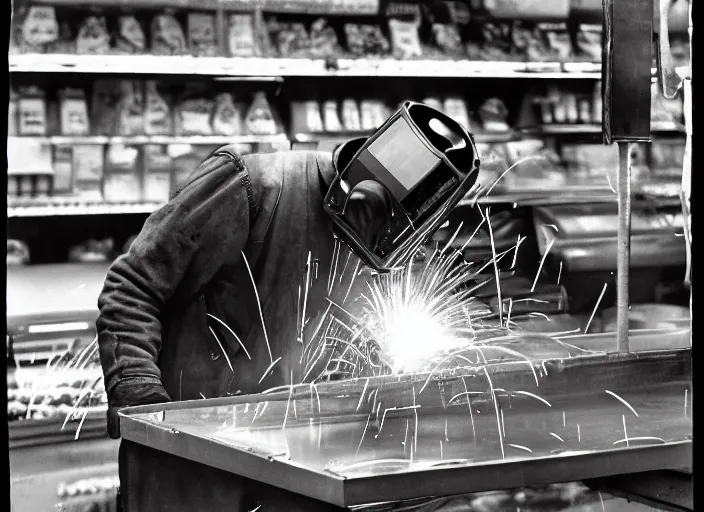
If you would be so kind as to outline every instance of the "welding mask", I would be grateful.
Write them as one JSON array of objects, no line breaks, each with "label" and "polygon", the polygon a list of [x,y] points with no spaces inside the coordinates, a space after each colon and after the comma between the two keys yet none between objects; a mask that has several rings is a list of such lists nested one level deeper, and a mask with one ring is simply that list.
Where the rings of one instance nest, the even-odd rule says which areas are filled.
[{"label": "welding mask", "polygon": [[324,208],[333,219],[335,234],[343,242],[369,267],[379,272],[387,272],[408,262],[446,220],[453,207],[466,195],[477,179],[479,160],[473,138],[460,124],[439,111],[420,103],[406,102],[369,138],[350,141],[337,150],[336,163],[337,175],[329,189],[324,202]]}]

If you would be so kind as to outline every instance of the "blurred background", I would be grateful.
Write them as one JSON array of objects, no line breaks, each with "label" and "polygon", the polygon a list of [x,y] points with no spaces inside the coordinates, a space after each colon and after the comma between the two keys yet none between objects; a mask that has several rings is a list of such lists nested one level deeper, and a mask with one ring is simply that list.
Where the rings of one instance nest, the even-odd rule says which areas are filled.
[{"label": "blurred background", "polygon": [[[479,180],[490,190],[478,203],[489,208],[497,253],[528,237],[514,257],[500,264],[504,303],[510,300],[517,323],[537,331],[615,331],[615,294],[618,149],[601,143],[601,0],[457,0],[453,1],[325,0],[14,0],[9,58],[7,302],[8,411],[13,510],[112,511],[117,484],[117,442],[107,439],[101,370],[94,359],[57,374],[47,369],[79,354],[94,339],[98,297],[108,265],[126,249],[145,221],[210,153],[224,144],[235,144],[242,154],[295,149],[330,149],[347,138],[370,133],[405,100],[424,102],[447,113],[474,133],[482,161]],[[686,254],[680,194],[685,150],[683,99],[664,100],[654,72],[652,86],[652,143],[640,145],[633,161],[633,202],[631,274],[632,328],[689,326],[689,292],[684,283]],[[678,0],[670,13],[670,39],[676,66],[689,66],[688,3]],[[469,201],[460,204],[433,243],[463,247],[474,228],[460,226],[475,206]],[[490,234],[481,230],[463,250],[467,261],[492,258]],[[503,308],[490,284],[481,292],[494,309]],[[516,299],[534,299],[523,318]]]}]

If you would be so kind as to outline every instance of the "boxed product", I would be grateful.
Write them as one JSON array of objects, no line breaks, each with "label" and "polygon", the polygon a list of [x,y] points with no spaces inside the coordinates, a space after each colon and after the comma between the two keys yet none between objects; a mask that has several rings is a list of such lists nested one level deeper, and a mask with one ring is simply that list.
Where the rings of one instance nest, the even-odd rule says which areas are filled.
[{"label": "boxed product", "polygon": [[18,135],[47,135],[47,127],[48,123],[47,114],[47,102],[44,92],[36,87],[33,86],[19,89],[19,98],[17,102],[18,120]]},{"label": "boxed product", "polygon": [[140,23],[135,16],[127,15],[119,16],[117,21],[118,25],[115,37],[116,44],[115,46],[118,52],[126,54],[143,54],[146,50],[146,37],[143,29]]},{"label": "boxed product", "polygon": [[59,92],[60,125],[61,135],[76,136],[88,135],[90,132],[90,127],[87,103],[84,90],[68,88]]},{"label": "boxed product", "polygon": [[230,56],[235,57],[252,57],[258,54],[255,36],[255,25],[253,16],[250,14],[231,14],[228,19],[228,47]]},{"label": "boxed product", "polygon": [[435,43],[446,55],[458,58],[465,55],[465,51],[462,42],[458,26],[453,24],[448,24],[434,23],[432,26],[432,30]]},{"label": "boxed product", "polygon": [[91,124],[94,135],[112,136],[117,134],[118,128],[118,120],[123,86],[121,85],[121,81],[115,80],[99,80],[93,83],[93,89],[91,113]]},{"label": "boxed product", "polygon": [[319,18],[311,24],[310,34],[311,56],[314,58],[324,58],[339,55],[340,49],[337,35],[334,29],[328,23],[326,19]]},{"label": "boxed product", "polygon": [[239,135],[243,133],[244,115],[243,111],[238,104],[235,103],[230,93],[220,93],[215,98],[215,104],[211,122],[214,134],[223,135]]},{"label": "boxed product", "polygon": [[[493,185],[494,183],[509,166],[505,145],[501,144],[476,143],[478,157],[481,162],[481,171],[478,175],[477,179],[478,183],[487,189]],[[501,182],[499,182],[494,190],[502,188]]]},{"label": "boxed product", "polygon": [[296,22],[292,23],[279,22],[275,19],[271,19],[268,24],[268,30],[272,38],[281,57],[311,57],[311,42],[310,37],[303,23]]},{"label": "boxed product", "polygon": [[213,110],[213,102],[204,95],[197,94],[194,90],[194,94],[187,94],[183,100],[176,106],[176,133],[179,135],[212,135],[211,117]]},{"label": "boxed product", "polygon": [[105,170],[103,182],[103,195],[105,200],[111,202],[134,202],[142,200],[142,182],[139,170],[139,149],[132,147],[114,144],[108,147],[105,160]]},{"label": "boxed product", "polygon": [[74,192],[78,197],[88,200],[102,200],[102,183],[104,171],[104,150],[103,146],[97,145],[76,145],[72,146],[74,186]]},{"label": "boxed product", "polygon": [[144,147],[144,171],[143,198],[145,201],[162,202],[168,202],[171,185],[171,170],[172,162],[170,157],[166,152],[164,146],[152,145],[148,145]]},{"label": "boxed product", "polygon": [[187,45],[185,36],[182,28],[178,21],[173,15],[167,14],[159,14],[153,18],[151,26],[151,52],[155,55],[182,55],[187,53]]},{"label": "boxed product", "polygon": [[216,56],[218,52],[217,35],[215,23],[215,15],[203,13],[188,13],[188,45],[193,55],[198,56]]},{"label": "boxed product", "polygon": [[306,101],[291,101],[291,110],[292,130],[296,133],[314,133],[323,131],[323,121],[319,103],[313,99]]},{"label": "boxed product", "polygon": [[164,97],[160,92],[155,81],[147,81],[145,87],[144,131],[148,135],[169,135],[173,133],[173,122],[171,112],[169,105]]},{"label": "boxed product", "polygon": [[390,45],[388,39],[383,35],[380,25],[346,23],[344,26],[345,37],[348,51],[357,57],[363,57],[371,55],[386,55],[390,50]]},{"label": "boxed product", "polygon": [[145,122],[144,83],[140,81],[131,81],[125,80],[120,82],[120,99],[117,112],[117,135],[124,136],[144,135]]},{"label": "boxed product", "polygon": [[54,147],[53,165],[54,169],[53,191],[55,195],[69,194],[73,194],[73,148],[70,146],[59,146]]},{"label": "boxed product", "polygon": [[482,23],[471,24],[470,39],[466,44],[466,51],[470,60],[505,61],[525,60],[525,53],[524,49],[519,49],[512,38],[512,24],[505,22],[482,22]]},{"label": "boxed product", "polygon": [[462,97],[449,97],[445,99],[443,107],[440,111],[443,112],[448,116],[457,122],[470,132],[473,131],[471,125],[468,114],[468,111],[466,103]]},{"label": "boxed product", "polygon": [[346,98],[342,103],[342,120],[345,130],[350,131],[360,131],[362,128],[360,111],[357,102],[351,98]]},{"label": "boxed product", "polygon": [[28,7],[23,19],[20,24],[19,41],[20,50],[27,53],[43,53],[47,47],[59,39],[59,26],[56,17],[54,6],[32,6]]},{"label": "boxed product", "polygon": [[394,57],[401,59],[405,59],[417,57],[421,57],[423,53],[421,48],[418,30],[420,24],[416,21],[408,21],[397,19],[390,19],[388,23],[391,36],[391,46]]},{"label": "boxed product", "polygon": [[507,121],[508,115],[508,110],[504,103],[499,98],[490,98],[481,105],[478,111],[478,115],[485,131],[494,132],[504,132],[509,130],[509,126]]},{"label": "boxed product", "polygon": [[110,36],[107,27],[106,19],[102,16],[89,16],[80,24],[76,40],[76,52],[79,54],[108,54],[110,51]]},{"label": "boxed product", "polygon": [[323,114],[325,131],[330,132],[339,132],[343,130],[338,113],[338,103],[334,100],[328,100],[323,103]]},{"label": "boxed product", "polygon": [[566,183],[566,173],[560,162],[560,157],[552,148],[547,146],[543,140],[537,139],[527,139],[525,140],[508,142],[505,146],[509,162],[512,168],[503,178],[506,188],[517,190],[539,190],[545,188],[552,188]]},{"label": "boxed product", "polygon": [[254,135],[273,135],[281,132],[281,128],[269,103],[264,92],[257,92],[254,96],[253,101],[249,108],[245,117],[245,125],[248,132]]},{"label": "boxed product", "polygon": [[576,56],[579,58],[588,60],[592,62],[601,62],[602,58],[602,25],[581,24],[578,28],[576,36],[576,47],[577,51]]}]

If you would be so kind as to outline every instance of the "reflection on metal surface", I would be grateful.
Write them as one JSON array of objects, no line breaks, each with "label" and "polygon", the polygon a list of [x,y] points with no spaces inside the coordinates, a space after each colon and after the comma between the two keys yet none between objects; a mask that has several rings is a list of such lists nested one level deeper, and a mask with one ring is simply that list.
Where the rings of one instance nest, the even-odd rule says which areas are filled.
[{"label": "reflection on metal surface", "polygon": [[[404,497],[443,495],[536,484],[542,478],[575,479],[668,467],[688,466],[691,435],[691,358],[688,350],[629,355],[586,353],[567,342],[557,348],[541,347],[536,341],[527,363],[516,364],[497,353],[487,355],[487,361],[432,373],[367,378],[311,385],[296,385],[271,394],[153,407],[147,412],[127,411],[123,417],[123,434],[126,439],[150,444],[159,449],[184,454],[201,462],[225,468],[308,495],[319,495],[295,475],[304,475],[320,485],[342,485],[342,505],[349,505],[360,499],[385,501],[392,477],[395,491],[405,481]],[[250,458],[253,454],[271,463],[263,475]],[[153,412],[164,412],[157,421]],[[164,433],[177,432],[178,439]],[[475,470],[486,476],[476,478]]]}]

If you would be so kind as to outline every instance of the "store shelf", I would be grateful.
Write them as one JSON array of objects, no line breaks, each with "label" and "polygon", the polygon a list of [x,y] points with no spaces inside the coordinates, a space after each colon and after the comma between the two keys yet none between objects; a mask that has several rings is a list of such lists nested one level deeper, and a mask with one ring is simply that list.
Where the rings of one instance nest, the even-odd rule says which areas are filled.
[{"label": "store shelf", "polygon": [[[219,145],[234,144],[271,143],[278,143],[287,142],[287,137],[283,134],[277,135],[245,135],[223,136],[61,136],[39,137],[20,137],[24,139],[32,139],[54,145],[96,145],[119,144],[135,145],[154,144],[164,144]],[[8,144],[11,144],[12,140],[19,137],[8,137]]]},{"label": "store shelf", "polygon": [[456,60],[397,60],[390,58],[368,59],[337,59],[333,65],[322,59],[201,57],[185,56],[116,55],[23,54],[9,56],[9,71],[17,73],[64,73],[142,75],[193,75],[223,77],[327,77],[451,77],[563,79],[600,79],[600,64],[508,62]]},{"label": "store shelf", "polygon": [[[331,2],[327,0],[199,0],[197,7],[203,10],[246,11],[252,11],[258,8],[268,12],[277,13],[324,14],[373,15],[378,14],[379,6],[379,0],[346,0]],[[55,6],[70,7],[90,6],[95,7],[118,7],[134,9],[147,7],[151,9],[158,8],[175,8],[194,9],[194,3],[190,0],[150,0],[147,6],[143,1],[137,0],[35,0],[35,4],[46,4]]]},{"label": "store shelf", "polygon": [[146,202],[126,203],[86,202],[75,199],[52,198],[40,199],[31,199],[15,200],[8,197],[8,218],[19,217],[40,217],[82,215],[142,214],[151,213],[161,206],[161,203]]},{"label": "store shelf", "polygon": [[87,414],[86,418],[81,426],[80,421],[70,421],[62,428],[65,419],[63,415],[59,415],[53,418],[35,420],[31,419],[8,422],[8,440],[10,449],[59,443],[64,442],[74,442],[78,433],[78,439],[94,439],[107,437],[107,415],[106,410],[100,410],[96,409]]},{"label": "store shelf", "polygon": [[[598,124],[553,124],[546,125],[527,127],[517,129],[521,134],[538,136],[545,135],[594,134],[598,134],[602,133],[602,126]],[[684,125],[677,123],[672,123],[656,122],[651,125],[651,131],[654,133],[685,133]]]}]

